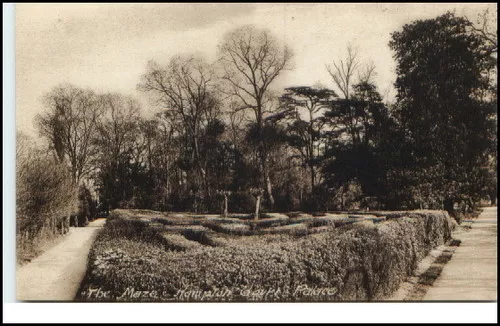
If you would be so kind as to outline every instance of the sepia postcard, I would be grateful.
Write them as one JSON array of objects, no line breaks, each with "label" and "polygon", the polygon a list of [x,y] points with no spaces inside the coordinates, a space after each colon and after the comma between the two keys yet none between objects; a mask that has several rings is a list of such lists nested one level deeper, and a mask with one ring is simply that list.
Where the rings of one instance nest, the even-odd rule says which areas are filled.
[{"label": "sepia postcard", "polygon": [[495,3],[119,3],[108,4],[84,3],[52,4],[15,4],[15,40],[16,176],[15,183],[16,301],[21,302],[219,303],[394,302],[497,302],[497,8]]}]

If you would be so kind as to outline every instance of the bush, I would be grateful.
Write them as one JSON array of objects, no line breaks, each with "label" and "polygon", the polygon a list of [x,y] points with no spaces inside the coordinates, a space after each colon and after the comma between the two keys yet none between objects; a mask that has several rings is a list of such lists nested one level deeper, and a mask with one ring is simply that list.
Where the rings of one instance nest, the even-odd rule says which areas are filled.
[{"label": "bush", "polygon": [[245,223],[249,220],[241,220],[237,218],[230,217],[226,218],[222,217],[207,217],[205,220],[206,222],[214,224],[240,224]]},{"label": "bush", "polygon": [[178,234],[164,233],[163,236],[164,242],[167,248],[171,250],[177,250],[181,251],[192,250],[197,249],[203,247],[201,246],[203,245],[196,241],[188,239],[183,235]]},{"label": "bush", "polygon": [[150,226],[149,223],[141,220],[128,220],[117,218],[113,214],[113,218],[107,220],[105,228],[107,232],[101,232],[101,234],[103,241],[107,241],[111,239],[124,239],[155,244],[163,246],[164,242],[161,232],[164,232],[163,228]]},{"label": "bush", "polygon": [[281,234],[302,235],[307,235],[308,233],[308,225],[304,223],[299,223],[295,224],[291,224],[283,226],[279,226],[268,228],[260,229],[259,232],[263,234]]},{"label": "bush", "polygon": [[80,185],[78,192],[78,211],[75,217],[74,221],[73,226],[86,226],[90,220],[91,221],[96,218],[97,213],[96,204],[94,200],[91,195],[90,190],[84,185]]},{"label": "bush", "polygon": [[331,226],[318,226],[316,227],[309,227],[308,230],[308,234],[314,234],[326,232],[330,231],[332,229]]},{"label": "bush", "polygon": [[213,222],[208,222],[210,223],[206,223],[203,225],[217,232],[234,235],[248,235],[253,234],[250,225],[241,223],[221,224],[220,224]]},{"label": "bush", "polygon": [[43,242],[52,240],[59,235],[65,233],[69,230],[69,216],[77,212],[77,188],[71,178],[67,167],[59,162],[48,153],[35,150],[29,143],[27,138],[18,135],[16,162],[16,232],[18,257],[21,261],[23,257],[33,256],[37,254]]},{"label": "bush", "polygon": [[288,224],[290,220],[289,217],[283,214],[275,214],[267,213],[262,215],[258,220],[250,220],[249,223],[253,226],[260,227],[258,228],[273,226],[277,226],[284,225]]},{"label": "bush", "polygon": [[207,228],[200,226],[185,228],[182,232],[185,238],[192,241],[196,241],[203,245],[215,247],[219,247],[228,245],[228,241],[218,235],[214,232]]},{"label": "bush", "polygon": [[[77,300],[86,301],[300,301],[347,301],[380,300],[392,294],[407,277],[412,275],[419,261],[435,247],[449,240],[454,225],[447,213],[436,211],[413,212],[376,224],[368,220],[320,233],[299,238],[282,235],[249,236],[227,241],[223,247],[200,246],[197,241],[196,250],[178,251],[164,250],[163,245],[145,239],[146,229],[138,223],[137,236],[129,236],[130,230],[126,224],[108,223],[96,240],[89,256],[89,267]],[[101,288],[109,294],[107,298],[97,298],[89,294],[91,289]],[[138,293],[155,292],[153,296],[131,296],[131,292]],[[308,289],[324,289],[312,297]],[[115,229],[123,227],[128,229],[123,232]],[[222,227],[235,227],[232,223]]]}]

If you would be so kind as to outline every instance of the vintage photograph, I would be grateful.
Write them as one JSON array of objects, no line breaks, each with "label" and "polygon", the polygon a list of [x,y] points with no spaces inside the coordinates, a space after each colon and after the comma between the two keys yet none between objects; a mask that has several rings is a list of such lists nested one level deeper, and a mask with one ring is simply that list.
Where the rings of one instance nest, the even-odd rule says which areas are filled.
[{"label": "vintage photograph", "polygon": [[497,302],[497,4],[493,3],[191,3],[15,4],[15,106],[16,110],[15,181],[16,300],[20,302],[203,302],[263,303],[346,302]]}]

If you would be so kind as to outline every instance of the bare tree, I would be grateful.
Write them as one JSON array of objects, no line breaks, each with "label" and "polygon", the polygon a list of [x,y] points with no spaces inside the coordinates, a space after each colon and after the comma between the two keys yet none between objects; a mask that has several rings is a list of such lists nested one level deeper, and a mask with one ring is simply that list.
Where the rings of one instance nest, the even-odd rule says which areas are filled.
[{"label": "bare tree", "polygon": [[93,147],[92,141],[96,131],[97,122],[102,114],[103,108],[98,96],[93,91],[81,89],[73,85],[68,84],[64,84],[56,87],[44,96],[44,102],[47,110],[36,117],[37,122],[40,134],[48,139],[52,147],[57,154],[59,161],[67,160],[69,164],[72,177],[75,182],[79,182],[82,178],[89,175],[95,167],[91,162],[96,153],[95,145]]},{"label": "bare tree", "polygon": [[192,55],[174,57],[165,68],[154,62],[150,62],[142,81],[138,88],[143,91],[151,93],[159,106],[165,110],[165,116],[182,127],[182,131],[190,141],[191,160],[199,173],[207,193],[209,186],[207,181],[206,160],[202,157],[200,147],[200,139],[203,128],[220,115],[221,109],[213,67],[207,63],[201,58]]},{"label": "bare tree", "polygon": [[467,18],[470,25],[471,32],[482,40],[482,50],[487,60],[484,60],[483,68],[481,73],[483,81],[487,86],[476,91],[479,99],[491,102],[496,101],[497,85],[497,53],[498,49],[497,42],[497,19],[495,13],[490,12],[490,10],[486,9],[478,15],[474,22]]},{"label": "bare tree", "polygon": [[158,168],[158,173],[159,183],[162,183],[161,192],[162,193],[161,200],[164,206],[165,204],[165,198],[168,197],[172,190],[172,183],[171,181],[172,177],[175,173],[175,160],[177,153],[177,147],[174,138],[175,131],[173,122],[167,119],[162,118],[162,114],[155,116],[158,126],[156,144],[155,166]]},{"label": "bare tree", "polygon": [[[219,47],[219,59],[223,72],[222,78],[225,82],[227,93],[242,104],[237,110],[251,109],[254,114],[254,121],[258,131],[257,134],[261,136],[261,131],[265,122],[265,115],[271,112],[273,108],[270,104],[271,99],[270,92],[270,87],[282,71],[290,69],[292,54],[291,50],[286,46],[281,46],[277,40],[266,30],[247,25],[236,29],[226,34]],[[260,159],[266,191],[270,206],[274,206],[274,199],[272,193],[272,186],[264,143],[263,137],[259,137],[260,144],[259,149]]]},{"label": "bare tree", "polygon": [[347,49],[347,56],[345,60],[341,59],[337,62],[333,62],[333,67],[327,64],[327,70],[334,82],[337,87],[344,96],[345,100],[349,100],[349,94],[353,83],[354,83],[353,79],[360,65],[358,51],[349,45]]},{"label": "bare tree", "polygon": [[99,147],[101,164],[104,160],[112,164],[118,162],[119,156],[125,152],[130,150],[134,141],[137,136],[136,130],[140,116],[140,108],[139,104],[135,99],[118,94],[109,94],[101,95],[101,100],[105,111],[103,116],[97,124],[97,132],[95,142]]},{"label": "bare tree", "polygon": [[[123,194],[128,190],[123,187],[116,186],[115,182],[122,181],[128,178],[120,167],[129,162],[135,144],[135,140],[139,137],[138,126],[140,118],[140,107],[138,102],[134,99],[130,97],[115,93],[100,94],[100,100],[104,110],[104,114],[98,122],[96,127],[97,131],[93,140],[98,152],[94,161],[94,165],[98,168],[96,177],[100,190],[101,198],[105,198],[101,204],[104,204],[106,208],[117,205],[115,200],[110,198],[123,198],[117,193]],[[109,176],[107,180],[103,176]]]},{"label": "bare tree", "polygon": [[376,67],[372,60],[370,62],[363,66],[358,73],[358,84],[363,83],[367,84],[373,82],[373,78],[377,75],[376,71]]},{"label": "bare tree", "polygon": [[335,103],[336,108],[329,113],[330,117],[334,117],[335,124],[333,126],[339,134],[346,132],[354,144],[358,144],[362,139],[362,128],[365,116],[364,111],[359,108],[360,100],[366,100],[367,95],[360,99],[360,94],[365,93],[369,90],[370,95],[376,87],[374,86],[373,79],[376,75],[376,69],[375,64],[371,61],[363,65],[360,59],[358,50],[349,45],[347,48],[347,55],[345,59],[339,59],[338,62],[333,62],[333,66],[327,65],[327,70],[332,78],[334,83],[344,97]]},{"label": "bare tree", "polygon": [[484,40],[487,46],[487,50],[490,54],[497,53],[497,38],[496,19],[496,15],[490,12],[488,8],[486,10],[479,14],[476,20],[476,24],[471,24],[472,30]]}]

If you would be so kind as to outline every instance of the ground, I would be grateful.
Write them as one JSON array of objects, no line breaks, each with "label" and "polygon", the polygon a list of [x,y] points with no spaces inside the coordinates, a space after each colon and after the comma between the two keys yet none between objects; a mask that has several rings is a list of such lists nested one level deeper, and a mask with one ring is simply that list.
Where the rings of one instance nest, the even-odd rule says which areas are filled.
[{"label": "ground", "polygon": [[493,207],[485,207],[478,219],[472,221],[471,229],[466,232],[462,232],[457,236],[453,236],[461,240],[461,244],[456,250],[451,259],[445,266],[441,274],[427,293],[423,299],[427,301],[442,300],[450,301],[493,300],[497,300],[497,206]]},{"label": "ground", "polygon": [[73,300],[77,292],[86,270],[87,260],[87,256],[97,231],[104,225],[106,219],[98,219],[92,222],[86,227],[74,228],[70,228],[70,232],[64,238],[64,240],[34,259],[28,264],[18,267],[16,274],[16,288],[17,300],[42,301],[69,301]]},{"label": "ground", "polygon": [[[469,231],[455,233],[453,237],[461,240],[461,244],[455,251],[451,259],[445,266],[440,276],[429,289],[423,300],[427,301],[484,300],[497,300],[497,294],[496,288],[497,282],[497,231],[496,227],[497,219],[497,212],[496,207],[486,207],[477,220],[465,221],[472,224]],[[104,225],[106,219],[99,219],[90,223],[88,227],[78,228],[71,228],[70,232],[60,243],[25,265],[19,266],[16,274],[17,290],[17,299],[33,301],[73,301],[86,271],[88,253],[98,230]]]}]

